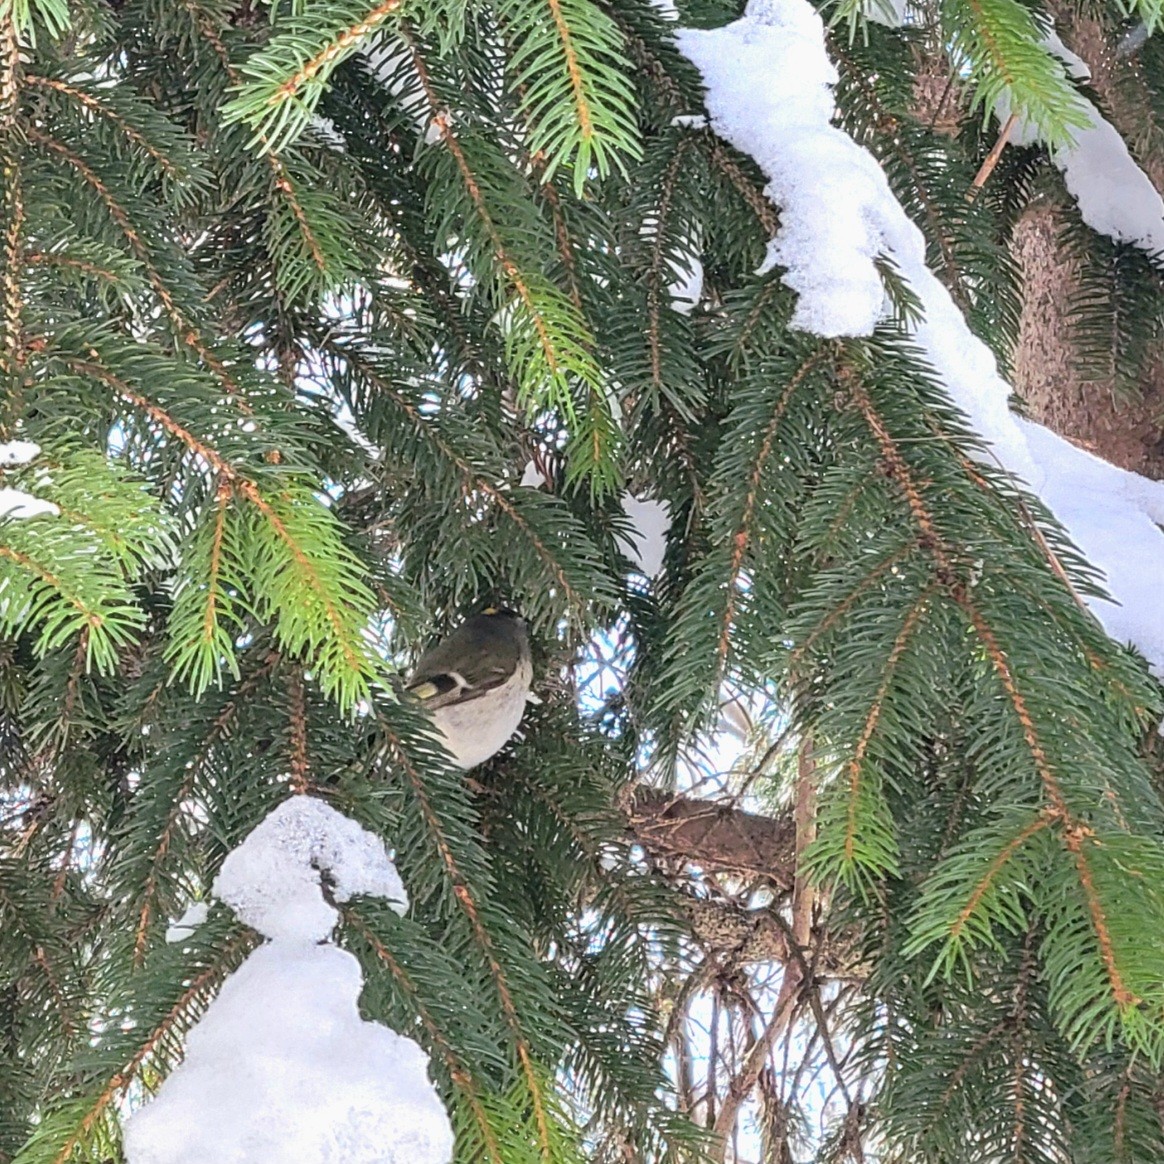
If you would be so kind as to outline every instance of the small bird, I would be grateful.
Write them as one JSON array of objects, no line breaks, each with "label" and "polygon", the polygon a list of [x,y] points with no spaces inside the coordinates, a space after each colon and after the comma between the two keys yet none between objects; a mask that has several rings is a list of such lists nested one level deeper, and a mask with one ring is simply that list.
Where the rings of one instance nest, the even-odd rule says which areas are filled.
[{"label": "small bird", "polygon": [[468,771],[497,753],[517,730],[527,702],[536,701],[530,690],[534,672],[525,621],[513,611],[492,607],[466,620],[451,634],[422,655],[406,687],[430,713],[434,725],[457,766]]}]

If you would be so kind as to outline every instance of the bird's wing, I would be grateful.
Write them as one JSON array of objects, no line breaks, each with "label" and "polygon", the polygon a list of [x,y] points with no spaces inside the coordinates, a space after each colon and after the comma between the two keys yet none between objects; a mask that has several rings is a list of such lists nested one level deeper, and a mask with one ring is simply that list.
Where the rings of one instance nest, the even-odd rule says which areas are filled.
[{"label": "bird's wing", "polygon": [[423,655],[406,687],[430,709],[479,698],[503,684],[512,676],[520,661],[520,646],[491,625],[472,622],[464,625]]}]

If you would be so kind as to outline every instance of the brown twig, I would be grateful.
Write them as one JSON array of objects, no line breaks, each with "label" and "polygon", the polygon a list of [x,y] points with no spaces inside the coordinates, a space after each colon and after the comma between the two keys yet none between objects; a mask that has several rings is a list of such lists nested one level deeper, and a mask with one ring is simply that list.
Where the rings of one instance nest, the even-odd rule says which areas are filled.
[{"label": "brown twig", "polygon": [[1017,113],[1012,112],[1005,122],[995,143],[974,178],[967,196],[970,201],[976,197],[978,191],[983,187],[996,167],[1006,146],[1011,131],[1017,119]]}]

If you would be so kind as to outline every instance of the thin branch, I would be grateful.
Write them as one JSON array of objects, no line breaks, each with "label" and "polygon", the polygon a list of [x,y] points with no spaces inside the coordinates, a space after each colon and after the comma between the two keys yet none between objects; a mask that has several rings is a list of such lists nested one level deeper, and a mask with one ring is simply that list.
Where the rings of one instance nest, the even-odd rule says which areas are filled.
[{"label": "thin branch", "polygon": [[1012,112],[1003,126],[997,140],[976,174],[967,197],[972,200],[986,183],[996,167],[1001,157],[1009,138],[1010,133],[1017,119],[1017,113]]}]

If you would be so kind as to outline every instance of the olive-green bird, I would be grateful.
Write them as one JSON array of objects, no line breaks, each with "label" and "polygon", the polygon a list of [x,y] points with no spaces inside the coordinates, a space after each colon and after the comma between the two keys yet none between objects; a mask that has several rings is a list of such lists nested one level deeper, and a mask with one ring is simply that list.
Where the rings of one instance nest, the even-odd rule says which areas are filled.
[{"label": "olive-green bird", "polygon": [[511,610],[491,608],[466,620],[456,630],[423,654],[405,688],[421,701],[457,766],[466,770],[479,765],[499,751],[517,730],[527,702],[531,701],[532,661],[525,621]]}]

